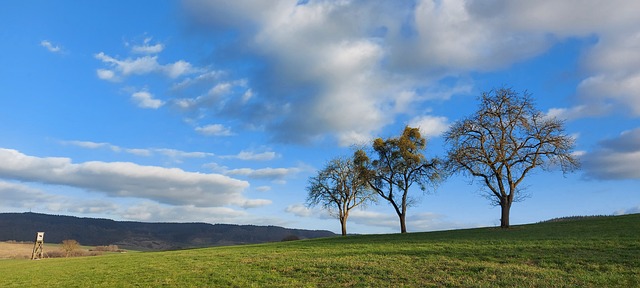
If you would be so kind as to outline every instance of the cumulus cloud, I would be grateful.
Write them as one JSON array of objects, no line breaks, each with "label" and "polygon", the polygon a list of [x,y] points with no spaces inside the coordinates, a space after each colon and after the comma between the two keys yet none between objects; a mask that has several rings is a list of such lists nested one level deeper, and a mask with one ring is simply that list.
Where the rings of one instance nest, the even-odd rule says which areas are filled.
[{"label": "cumulus cloud", "polygon": [[640,127],[633,130],[623,132],[616,138],[601,141],[598,148],[594,152],[589,152],[581,156],[581,160],[585,171],[585,175],[590,178],[605,180],[628,179],[640,179],[640,169],[638,169],[638,163],[640,163]]},{"label": "cumulus cloud", "polygon": [[[267,5],[261,1],[235,1],[231,3],[191,0],[183,4],[192,21],[214,35],[221,31],[235,31],[236,39],[226,48],[225,58],[215,61],[239,61],[247,55],[262,65],[248,77],[251,83],[252,101],[213,112],[236,118],[239,114],[249,124],[266,128],[278,140],[285,142],[309,142],[332,134],[341,145],[362,141],[392,122],[400,114],[413,114],[412,107],[427,101],[452,97],[446,93],[431,93],[434,86],[443,85],[456,93],[468,93],[472,87],[466,83],[445,84],[450,82],[441,80],[474,72],[495,71],[542,54],[566,39],[597,39],[597,44],[585,51],[581,66],[587,76],[577,89],[579,103],[573,108],[557,108],[549,113],[569,118],[610,112],[602,106],[610,102],[640,116],[640,103],[635,94],[640,73],[637,52],[640,40],[636,27],[640,27],[640,4],[621,0],[605,3],[596,0],[578,1],[505,1],[425,0],[413,2],[357,1],[270,1]],[[204,100],[199,105],[186,101],[181,103],[205,108]]]},{"label": "cumulus cloud", "polygon": [[445,117],[440,117],[434,116],[427,115],[414,118],[409,122],[409,126],[419,128],[420,132],[423,137],[435,137],[439,136],[446,131],[449,127],[448,119]]},{"label": "cumulus cloud", "polygon": [[242,193],[249,186],[247,182],[231,178],[223,175],[188,172],[180,169],[138,165],[130,162],[104,162],[94,161],[75,164],[69,158],[41,157],[29,156],[15,150],[5,149],[0,149],[0,177],[20,181],[69,186],[102,193],[114,197],[127,197],[148,199],[162,203],[173,205],[192,205],[200,207],[219,207],[227,205],[252,205],[256,202],[243,197]]},{"label": "cumulus cloud", "polygon": [[53,53],[60,53],[62,52],[62,48],[59,46],[54,44],[47,40],[44,40],[40,42],[40,45],[45,48],[49,51]]},{"label": "cumulus cloud", "polygon": [[157,109],[162,106],[164,105],[164,101],[157,99],[153,98],[152,94],[146,91],[140,91],[132,94],[131,98],[138,106],[142,108],[153,109]]},{"label": "cumulus cloud", "polygon": [[195,19],[212,29],[238,29],[245,33],[241,37],[245,40],[242,51],[248,51],[259,57],[264,56],[267,67],[252,79],[261,91],[251,88],[251,93],[243,93],[241,98],[247,105],[234,105],[235,110],[224,112],[230,115],[243,115],[243,119],[255,126],[263,126],[270,130],[276,139],[285,142],[304,142],[328,135],[334,135],[344,145],[366,138],[374,131],[393,120],[385,112],[394,110],[394,96],[403,90],[384,80],[387,76],[378,69],[386,54],[381,45],[366,32],[369,28],[357,21],[369,21],[363,17],[351,22],[353,15],[364,15],[368,13],[352,13],[358,9],[348,2],[310,2],[298,6],[295,1],[277,1],[264,5],[258,2],[240,1],[223,5],[213,2],[190,1],[185,4],[188,11],[194,13]]},{"label": "cumulus cloud", "polygon": [[231,129],[221,124],[212,124],[204,126],[195,128],[196,132],[208,136],[229,136],[233,135]]},{"label": "cumulus cloud", "polygon": [[579,1],[554,1],[550,0],[526,2],[501,1],[492,1],[495,7],[479,1],[470,2],[469,6],[476,6],[477,15],[501,16],[511,29],[528,33],[546,33],[555,35],[559,39],[574,37],[596,37],[597,43],[586,50],[581,63],[587,76],[577,87],[577,95],[582,105],[586,105],[586,109],[579,108],[568,111],[569,117],[582,116],[589,116],[611,112],[611,104],[636,116],[640,115],[640,101],[636,95],[639,87],[640,73],[640,57],[636,52],[640,47],[640,33],[636,27],[640,27],[640,19],[636,16],[640,11],[640,3],[618,0],[605,3],[597,0]]}]

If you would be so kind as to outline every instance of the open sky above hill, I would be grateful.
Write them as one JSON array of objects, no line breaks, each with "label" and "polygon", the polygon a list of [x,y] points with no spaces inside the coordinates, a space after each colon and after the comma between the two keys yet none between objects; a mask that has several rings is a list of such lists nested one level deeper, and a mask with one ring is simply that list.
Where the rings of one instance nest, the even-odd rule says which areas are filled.
[{"label": "open sky above hill", "polygon": [[[567,132],[576,138],[576,150],[583,168],[574,174],[537,171],[524,182],[529,197],[511,208],[512,225],[572,215],[640,213],[640,19],[640,2],[583,0],[493,1],[296,1],[9,1],[0,3],[0,212],[39,212],[121,220],[199,222],[270,225],[339,231],[339,223],[322,210],[305,208],[307,179],[333,157],[352,154],[352,145],[398,135],[405,125],[419,126],[428,139],[428,157],[445,155],[442,134],[451,123],[474,112],[480,92],[504,86],[531,93],[541,111],[565,120]],[[458,175],[439,185],[435,192],[412,191],[418,201],[408,212],[408,230],[423,231],[499,224],[500,211],[481,196],[482,186]],[[397,217],[390,206],[382,202],[354,212],[348,222],[349,233],[399,232]]]}]

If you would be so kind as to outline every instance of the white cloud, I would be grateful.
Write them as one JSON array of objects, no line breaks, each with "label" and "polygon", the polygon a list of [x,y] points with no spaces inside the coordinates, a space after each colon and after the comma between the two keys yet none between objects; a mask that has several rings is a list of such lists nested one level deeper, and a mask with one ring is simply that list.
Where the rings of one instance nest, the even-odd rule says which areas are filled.
[{"label": "white cloud", "polygon": [[149,150],[169,157],[178,159],[181,158],[202,158],[215,155],[213,153],[201,152],[187,152],[174,149],[162,148],[153,148]]},{"label": "white cloud", "polygon": [[99,79],[116,82],[116,81],[120,81],[120,80],[116,75],[114,71],[106,69],[98,69],[97,68],[96,73]]},{"label": "white cloud", "polygon": [[107,143],[101,143],[89,141],[61,141],[62,144],[67,145],[72,145],[84,148],[93,149],[101,148],[104,147],[108,147],[112,146],[111,144]]},{"label": "white cloud", "polygon": [[315,215],[319,215],[321,211],[313,208],[309,208],[307,207],[303,204],[293,204],[295,205],[290,205],[285,208],[285,212],[293,214],[300,217],[309,217]]},{"label": "white cloud", "polygon": [[551,108],[546,112],[546,117],[552,118],[556,118],[562,120],[572,120],[589,116],[595,115],[602,114],[602,108],[601,111],[592,108],[585,105],[579,105],[569,108]]},{"label": "white cloud", "polygon": [[265,161],[272,160],[278,157],[280,157],[280,155],[274,152],[270,151],[262,152],[258,153],[250,151],[242,151],[235,155],[232,155],[220,156],[220,158],[225,159],[235,159],[246,160]]},{"label": "white cloud", "polygon": [[145,56],[133,59],[119,60],[109,56],[102,52],[95,55],[96,58],[109,65],[125,76],[136,74],[140,75],[149,73],[160,70],[161,68],[157,61],[157,56]]},{"label": "white cloud", "polygon": [[4,199],[0,205],[6,207],[29,208],[35,208],[45,203],[50,203],[60,201],[61,197],[48,194],[41,190],[37,189],[21,184],[2,181],[0,179],[0,198]]},{"label": "white cloud", "polygon": [[174,90],[179,90],[184,89],[198,85],[206,85],[214,81],[227,74],[226,72],[219,70],[212,71],[207,71],[192,78],[186,78],[180,82],[173,85],[172,88]]},{"label": "white cloud", "polygon": [[140,91],[132,94],[132,99],[138,106],[142,108],[153,109],[157,109],[164,105],[164,101],[158,99],[154,99],[152,94],[146,91]]},{"label": "white cloud", "polygon": [[48,209],[52,211],[61,212],[69,212],[83,214],[111,214],[118,211],[119,207],[120,206],[115,203],[103,200],[88,200],[72,199],[68,199],[70,200],[60,203],[54,207],[52,205],[48,205]]},{"label": "white cloud", "polygon": [[339,132],[337,136],[339,146],[346,147],[352,145],[365,145],[371,142],[373,138],[371,134],[367,132],[347,131]]},{"label": "white cloud", "polygon": [[640,163],[640,128],[621,133],[619,137],[599,142],[599,147],[595,151],[586,153],[580,157],[585,171],[585,175],[590,178],[605,180],[624,179],[640,179],[640,169],[638,169],[638,163]]},{"label": "white cloud", "polygon": [[164,47],[164,45],[160,43],[157,43],[153,45],[150,44],[152,38],[150,37],[144,39],[144,41],[142,45],[135,45],[131,48],[133,53],[146,54],[157,54],[163,51]]},{"label": "white cloud", "polygon": [[153,152],[152,151],[148,149],[133,148],[131,149],[124,149],[125,152],[135,155],[140,156],[146,156],[144,157],[152,156]]},{"label": "white cloud", "polygon": [[121,78],[117,76],[121,75],[124,77],[132,75],[143,75],[151,73],[161,73],[171,78],[176,78],[180,76],[192,73],[198,71],[191,64],[183,60],[168,64],[162,65],[158,62],[158,56],[148,56],[148,55],[135,58],[128,58],[121,60],[115,58],[107,55],[102,51],[94,56],[97,59],[108,65],[112,69],[98,69],[97,74],[100,79],[109,80]]},{"label": "white cloud", "polygon": [[429,137],[435,137],[439,136],[446,131],[449,127],[448,119],[445,117],[441,117],[426,115],[414,118],[409,122],[409,126],[419,128],[421,135],[426,138]]},{"label": "white cloud", "polygon": [[89,141],[60,141],[60,144],[77,146],[83,148],[92,149],[107,148],[115,152],[124,152],[139,156],[153,156],[156,154],[162,155],[171,158],[175,161],[179,161],[184,158],[203,158],[215,155],[213,153],[205,152],[190,152],[167,148],[125,148],[109,143],[101,142],[101,143]]},{"label": "white cloud", "polygon": [[232,169],[225,172],[226,175],[240,176],[244,176],[249,178],[258,179],[283,180],[288,177],[298,173],[303,169],[299,168],[272,168],[268,167],[268,168],[255,169],[247,168]]},{"label": "white cloud", "polygon": [[12,183],[8,182],[0,181],[0,196],[3,200],[0,206],[10,208],[16,208],[33,210],[54,213],[74,213],[89,214],[112,213],[118,210],[118,206],[114,203],[107,200],[89,199],[82,197],[74,198],[74,197],[51,194],[39,189],[33,188],[23,184]]},{"label": "white cloud", "polygon": [[253,208],[265,206],[272,204],[272,201],[267,199],[249,199],[239,204],[239,206],[243,207],[244,208]]},{"label": "white cloud", "polygon": [[[408,214],[406,219],[407,229],[410,231],[430,231],[454,229],[463,228],[465,225],[446,220],[446,216],[434,213],[426,212],[418,212]],[[395,230],[399,230],[400,229],[398,216],[393,213],[382,213],[358,209],[354,209],[350,214],[349,221],[359,224],[372,226],[385,227]]]},{"label": "white cloud", "polygon": [[180,60],[174,63],[165,65],[164,68],[165,73],[171,78],[176,78],[182,75],[188,74],[194,71],[194,70],[193,66],[189,63],[183,60]]},{"label": "white cloud", "polygon": [[217,223],[230,223],[254,225],[286,225],[281,219],[270,217],[255,217],[242,210],[238,210],[226,207],[209,207],[181,206],[170,206],[149,202],[145,202],[125,209],[122,213],[124,219],[136,221],[173,222],[194,222]]},{"label": "white cloud", "polygon": [[218,207],[228,205],[246,205],[247,201],[242,195],[243,191],[249,186],[247,182],[231,178],[223,175],[188,172],[175,168],[165,168],[153,166],[143,166],[128,162],[104,162],[94,161],[75,164],[68,158],[43,158],[25,155],[15,150],[5,149],[0,149],[0,178],[57,185],[65,185],[102,193],[112,197],[128,197],[148,199],[172,205],[192,205],[202,207]]},{"label": "white cloud", "polygon": [[196,132],[209,136],[229,136],[233,135],[230,128],[223,126],[225,125],[219,124],[211,124],[201,127],[199,127],[195,128]]},{"label": "white cloud", "polygon": [[47,40],[44,40],[40,42],[40,44],[41,46],[46,48],[49,51],[54,53],[58,53],[62,52],[62,48],[59,46],[54,44]]},{"label": "white cloud", "polygon": [[[245,116],[246,121],[255,126],[266,125],[282,141],[304,142],[335,133],[345,146],[362,139],[390,122],[394,107],[387,104],[395,102],[391,95],[397,95],[394,81],[385,81],[386,77],[378,68],[385,55],[380,42],[360,33],[369,29],[357,23],[351,23],[354,15],[366,15],[366,12],[350,13],[356,10],[347,2],[310,2],[300,6],[293,2],[280,1],[266,5],[254,2],[244,2],[240,4],[218,5],[218,3],[188,2],[187,6],[198,18],[213,25],[233,25],[247,30],[247,51],[268,57],[274,66],[266,68],[265,75],[256,75],[260,80],[268,83],[263,91],[256,93],[252,86],[249,94],[242,94],[240,103],[256,99],[258,94],[268,99],[258,99],[258,105],[238,108],[237,113]],[[255,32],[249,27],[262,27]],[[252,13],[259,8],[262,13]],[[231,19],[228,15],[237,15]]]},{"label": "white cloud", "polygon": [[262,85],[251,87],[253,106],[224,110],[224,115],[232,117],[240,115],[250,124],[266,128],[275,135],[276,140],[291,142],[313,141],[327,135],[335,136],[342,145],[361,141],[390,123],[400,114],[413,115],[412,107],[425,101],[448,98],[452,93],[438,93],[438,90],[468,93],[472,87],[467,83],[450,83],[448,89],[431,89],[443,83],[442,79],[458,79],[471,72],[496,71],[542,54],[567,39],[597,39],[598,44],[586,52],[581,60],[587,76],[578,89],[579,108],[549,111],[567,117],[581,117],[588,111],[608,112],[601,106],[612,101],[636,115],[640,115],[640,97],[635,97],[640,77],[639,63],[640,35],[637,31],[640,26],[640,3],[618,0],[606,3],[598,0],[575,1],[507,1],[423,0],[415,2],[353,1],[271,1],[267,4],[257,1],[236,1],[232,4],[192,0],[184,4],[193,22],[214,32],[231,29],[238,33],[238,39],[228,51],[237,51],[238,56],[259,57],[266,64],[249,79]]},{"label": "white cloud", "polygon": [[138,221],[171,222],[198,222],[219,223],[238,222],[238,219],[248,216],[246,212],[226,207],[199,207],[191,205],[177,206],[170,206],[159,204],[152,202],[144,202],[127,208],[122,213],[122,217],[127,220]]}]

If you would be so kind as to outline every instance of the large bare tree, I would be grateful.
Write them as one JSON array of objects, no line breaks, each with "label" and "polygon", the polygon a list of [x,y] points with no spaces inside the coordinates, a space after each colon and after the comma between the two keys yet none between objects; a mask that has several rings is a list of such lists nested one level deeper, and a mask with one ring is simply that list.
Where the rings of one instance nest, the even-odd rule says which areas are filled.
[{"label": "large bare tree", "polygon": [[400,137],[384,139],[379,138],[375,139],[372,146],[373,154],[377,154],[377,159],[371,161],[364,150],[357,150],[354,156],[356,163],[367,177],[367,182],[379,196],[391,204],[399,218],[401,233],[407,233],[406,222],[407,209],[415,198],[409,196],[410,188],[416,183],[422,191],[425,191],[428,184],[435,184],[440,178],[437,159],[427,160],[423,154],[426,147],[426,139],[421,136],[419,129],[406,126]]},{"label": "large bare tree", "polygon": [[511,204],[522,196],[520,185],[532,169],[539,167],[546,170],[559,167],[565,173],[578,169],[579,163],[572,153],[575,140],[564,132],[564,123],[558,119],[546,116],[535,108],[530,94],[525,91],[521,94],[509,88],[501,88],[482,93],[478,110],[468,118],[455,122],[445,136],[446,142],[450,148],[448,152],[448,164],[452,172],[461,172],[479,178],[488,190],[488,198],[501,207],[501,228],[508,228]]},{"label": "large bare tree", "polygon": [[350,211],[354,208],[369,201],[375,200],[373,192],[369,187],[366,181],[359,172],[361,171],[355,167],[353,158],[335,158],[329,161],[325,168],[319,171],[317,175],[309,179],[307,205],[310,206],[321,205],[340,220],[342,236],[347,235],[347,221]]}]

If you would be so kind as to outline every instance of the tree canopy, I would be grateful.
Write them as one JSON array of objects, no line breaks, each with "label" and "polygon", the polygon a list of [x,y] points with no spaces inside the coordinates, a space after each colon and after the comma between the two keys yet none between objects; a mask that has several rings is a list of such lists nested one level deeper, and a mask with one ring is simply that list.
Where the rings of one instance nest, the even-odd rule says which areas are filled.
[{"label": "tree canopy", "polygon": [[368,185],[365,178],[360,174],[361,170],[357,169],[352,158],[342,158],[338,157],[328,162],[323,170],[318,171],[317,175],[309,179],[307,203],[309,206],[321,205],[340,220],[342,233],[344,237],[347,233],[346,224],[350,210],[369,201],[374,201],[374,195]]},{"label": "tree canopy", "polygon": [[366,176],[367,182],[378,195],[392,205],[399,218],[401,233],[407,233],[406,218],[407,209],[414,199],[409,194],[410,189],[415,183],[421,190],[425,191],[428,184],[434,184],[441,178],[437,159],[427,160],[422,152],[426,150],[426,140],[420,133],[419,129],[406,126],[400,137],[384,139],[378,138],[373,141],[371,154],[378,156],[375,160],[370,160],[366,152],[361,149],[356,152],[354,157],[357,164]]},{"label": "tree canopy", "polygon": [[525,91],[521,94],[509,88],[502,88],[482,93],[478,110],[470,116],[454,123],[444,137],[449,147],[448,154],[448,167],[450,171],[463,173],[480,179],[487,188],[489,198],[495,200],[494,204],[500,205],[502,210],[501,227],[508,228],[511,204],[521,195],[520,185],[531,170],[539,167],[546,170],[558,168],[565,172],[570,172],[579,167],[578,161],[572,153],[575,140],[564,132],[564,123],[558,119],[547,116],[536,109],[530,94]]}]

